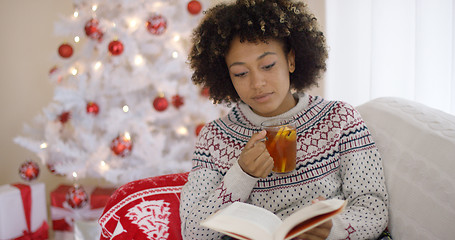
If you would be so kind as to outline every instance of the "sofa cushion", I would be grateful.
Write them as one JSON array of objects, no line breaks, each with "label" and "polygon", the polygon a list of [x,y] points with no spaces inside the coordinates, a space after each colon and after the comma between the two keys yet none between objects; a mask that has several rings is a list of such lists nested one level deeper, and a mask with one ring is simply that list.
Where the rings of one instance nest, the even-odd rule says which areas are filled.
[{"label": "sofa cushion", "polygon": [[452,239],[455,234],[454,225],[455,221],[455,116],[437,110],[415,102],[398,98],[379,98],[357,107],[370,130],[382,156],[386,183],[389,195],[389,229],[394,239]]},{"label": "sofa cushion", "polygon": [[99,220],[102,230],[101,239],[133,239],[137,240],[144,239],[173,239],[177,240],[181,239],[181,232],[179,212],[180,194],[182,187],[187,182],[188,172],[182,173],[158,176],[135,181],[128,183],[119,188],[111,197],[104,210],[103,214]]}]

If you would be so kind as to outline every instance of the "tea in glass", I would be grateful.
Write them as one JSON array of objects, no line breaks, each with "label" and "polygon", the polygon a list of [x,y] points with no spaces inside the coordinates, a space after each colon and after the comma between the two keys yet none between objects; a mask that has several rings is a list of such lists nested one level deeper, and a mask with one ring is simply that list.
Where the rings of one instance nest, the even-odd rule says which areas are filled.
[{"label": "tea in glass", "polygon": [[284,173],[289,172],[295,169],[296,165],[296,133],[295,120],[277,119],[272,119],[262,123],[262,127],[266,130],[266,139],[265,143],[268,151],[274,161],[273,171],[277,173]]}]

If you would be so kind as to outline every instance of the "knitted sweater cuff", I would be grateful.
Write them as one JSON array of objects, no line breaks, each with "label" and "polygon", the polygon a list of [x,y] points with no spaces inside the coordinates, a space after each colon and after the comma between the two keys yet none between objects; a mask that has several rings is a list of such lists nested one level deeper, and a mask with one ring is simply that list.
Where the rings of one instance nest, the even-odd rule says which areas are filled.
[{"label": "knitted sweater cuff", "polygon": [[224,178],[224,181],[228,189],[230,189],[232,193],[238,196],[240,200],[244,202],[248,199],[251,192],[254,187],[259,179],[251,176],[244,172],[239,165],[237,160],[227,172]]}]

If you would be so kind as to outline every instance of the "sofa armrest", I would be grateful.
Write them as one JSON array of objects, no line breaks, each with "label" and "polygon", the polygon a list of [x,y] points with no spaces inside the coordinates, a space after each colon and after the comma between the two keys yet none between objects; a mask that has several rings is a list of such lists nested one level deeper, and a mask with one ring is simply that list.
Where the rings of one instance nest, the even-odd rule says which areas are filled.
[{"label": "sofa armrest", "polygon": [[455,219],[455,116],[443,112],[415,102],[398,98],[379,98],[357,107],[370,130],[382,156],[386,183],[389,195],[389,228],[394,239],[452,239],[455,234],[454,224]]}]

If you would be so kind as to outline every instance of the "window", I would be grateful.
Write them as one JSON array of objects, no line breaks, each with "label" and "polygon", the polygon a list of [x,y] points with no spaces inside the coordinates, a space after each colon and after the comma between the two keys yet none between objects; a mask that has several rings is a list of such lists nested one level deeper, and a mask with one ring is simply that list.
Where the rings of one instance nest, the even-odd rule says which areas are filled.
[{"label": "window", "polygon": [[454,0],[326,0],[326,32],[329,49],[328,71],[326,76],[325,93],[325,98],[342,100],[354,105],[358,105],[375,98],[389,96],[399,97],[417,101],[424,104],[450,113],[455,114],[455,7]]}]

